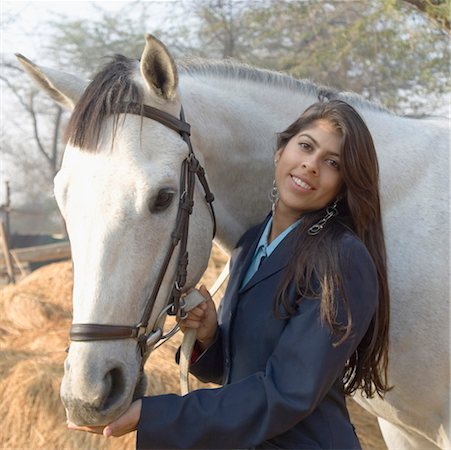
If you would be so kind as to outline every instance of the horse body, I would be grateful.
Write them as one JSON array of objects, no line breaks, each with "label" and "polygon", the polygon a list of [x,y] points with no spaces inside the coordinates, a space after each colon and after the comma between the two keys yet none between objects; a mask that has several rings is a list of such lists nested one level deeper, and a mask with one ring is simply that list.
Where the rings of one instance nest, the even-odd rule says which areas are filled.
[{"label": "horse body", "polygon": [[[449,448],[449,354],[448,207],[448,130],[446,121],[409,119],[396,116],[354,95],[341,95],[344,99],[355,105],[365,119],[375,140],[380,165],[383,214],[387,248],[392,305],[391,316],[389,382],[395,386],[384,400],[355,397],[359,403],[381,419],[381,428],[390,448]],[[149,205],[163,186],[177,191],[180,165],[187,147],[177,134],[150,120],[127,115],[119,127],[114,144],[110,141],[112,118],[105,121],[101,148],[94,152],[67,147],[61,172],[56,178],[55,193],[68,225],[74,261],[74,322],[132,324],[138,320],[170,237],[176,213],[174,204],[162,213],[149,213]],[[279,75],[238,66],[214,65],[180,67],[178,84],[170,56],[161,45],[148,39],[147,48],[156,44],[159,50],[153,58],[163,58],[153,65],[148,52],[144,51],[140,71],[135,67],[133,78],[144,92],[144,102],[177,115],[182,101],[192,132],[192,140],[196,154],[206,170],[211,188],[214,193],[218,227],[216,241],[229,252],[243,232],[262,219],[269,209],[268,195],[272,185],[275,132],[283,129],[323,92],[316,86]],[[61,394],[70,418],[79,423],[106,423],[123,412],[134,397],[143,394],[135,341],[72,342],[66,365]],[[197,194],[190,232],[190,261],[187,287],[195,285],[206,266],[210,249],[211,220],[203,198]],[[59,86],[58,75],[23,61],[28,72],[54,97],[68,96],[74,105],[78,100],[71,92],[81,92],[86,83],[80,80],[76,88]],[[154,309],[153,318],[162,308],[173,270],[171,265]],[[170,84],[157,90],[149,67],[165,68],[166,74],[157,76]],[[178,90],[170,97],[167,89]]]}]

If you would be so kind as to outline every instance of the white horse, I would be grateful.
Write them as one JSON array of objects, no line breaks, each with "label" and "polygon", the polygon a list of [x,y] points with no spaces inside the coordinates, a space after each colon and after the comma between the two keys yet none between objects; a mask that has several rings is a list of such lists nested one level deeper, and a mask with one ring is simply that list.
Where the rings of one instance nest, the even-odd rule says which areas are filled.
[{"label": "white horse", "polygon": [[[268,195],[272,182],[275,132],[282,130],[321,95],[339,97],[353,104],[364,117],[374,137],[381,169],[381,185],[392,303],[391,317],[389,381],[394,387],[383,400],[355,398],[365,409],[378,416],[383,435],[390,449],[423,449],[450,448],[449,300],[449,247],[448,124],[446,120],[403,118],[353,94],[336,93],[280,74],[229,63],[194,62],[176,65],[164,45],[148,35],[141,62],[125,60],[113,62],[101,74],[103,85],[90,86],[97,94],[90,101],[107,102],[121,96],[120,101],[136,100],[178,116],[182,103],[192,130],[192,142],[197,156],[206,170],[211,188],[216,197],[214,205],[217,217],[216,242],[229,251],[247,228],[263,219],[269,207]],[[98,119],[100,136],[98,148],[81,149],[70,145],[66,148],[62,167],[55,180],[55,195],[66,222],[71,243],[74,271],[73,322],[130,325],[138,322],[167,248],[176,216],[181,162],[187,155],[187,146],[176,132],[155,121],[129,114],[115,122],[113,115]],[[72,343],[66,361],[61,393],[69,418],[76,423],[102,424],[110,421],[126,410],[132,400],[143,393],[140,359],[134,339]],[[196,188],[195,204],[189,232],[190,260],[186,288],[196,284],[206,267],[210,252],[211,218],[200,189]],[[30,76],[60,104],[73,110],[89,83],[67,73],[39,67],[19,55],[19,59]],[[152,312],[151,323],[155,320],[169,292],[175,264],[171,262]]]}]

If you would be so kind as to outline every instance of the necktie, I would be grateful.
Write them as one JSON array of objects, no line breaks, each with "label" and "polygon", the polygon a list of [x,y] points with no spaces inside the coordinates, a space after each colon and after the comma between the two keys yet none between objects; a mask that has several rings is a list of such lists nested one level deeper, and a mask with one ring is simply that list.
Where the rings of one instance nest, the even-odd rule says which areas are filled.
[{"label": "necktie", "polygon": [[263,262],[266,258],[267,257],[265,249],[260,257],[259,264],[258,262],[257,270],[258,270]]}]

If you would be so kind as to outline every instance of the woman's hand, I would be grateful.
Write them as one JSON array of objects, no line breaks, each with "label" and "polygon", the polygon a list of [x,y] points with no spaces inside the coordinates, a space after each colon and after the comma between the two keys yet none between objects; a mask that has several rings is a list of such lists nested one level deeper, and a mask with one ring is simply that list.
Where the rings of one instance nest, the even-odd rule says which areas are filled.
[{"label": "woman's hand", "polygon": [[190,311],[188,313],[187,318],[180,321],[180,327],[183,333],[187,328],[196,329],[197,331],[196,338],[203,351],[210,346],[214,339],[218,325],[217,322],[217,317],[216,308],[212,298],[206,287],[202,285],[198,290],[205,299],[205,301]]},{"label": "woman's hand", "polygon": [[130,432],[136,430],[139,420],[141,412],[142,402],[140,398],[139,400],[134,401],[126,412],[116,420],[106,426],[78,426],[68,421],[67,425],[69,429],[80,431],[85,431],[98,434],[102,434],[107,437],[112,436],[118,437]]}]

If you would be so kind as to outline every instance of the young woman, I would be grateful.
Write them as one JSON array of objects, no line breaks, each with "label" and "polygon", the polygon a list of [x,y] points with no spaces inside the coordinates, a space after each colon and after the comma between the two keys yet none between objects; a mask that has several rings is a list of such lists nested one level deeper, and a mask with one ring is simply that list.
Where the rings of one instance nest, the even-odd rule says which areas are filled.
[{"label": "young woman", "polygon": [[221,384],[220,388],[194,391],[186,396],[168,395],[144,398],[134,402],[128,412],[103,430],[104,435],[119,435],[137,429],[137,448],[182,448],[231,449],[235,448],[358,449],[360,445],[347,411],[345,397],[360,388],[367,396],[382,395],[389,389],[387,383],[389,304],[385,252],[378,186],[378,165],[373,141],[365,123],[351,106],[340,101],[313,104],[292,124],[278,136],[271,212],[262,224],[249,230],[239,241],[232,256],[230,278],[218,319],[212,299],[205,288],[199,289],[207,301],[191,311],[183,327],[197,329],[196,355],[189,370],[200,379]]}]

